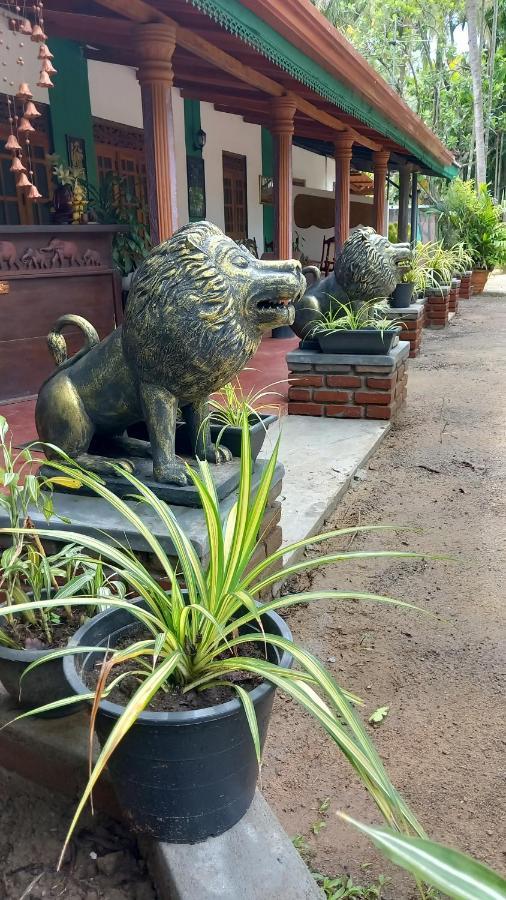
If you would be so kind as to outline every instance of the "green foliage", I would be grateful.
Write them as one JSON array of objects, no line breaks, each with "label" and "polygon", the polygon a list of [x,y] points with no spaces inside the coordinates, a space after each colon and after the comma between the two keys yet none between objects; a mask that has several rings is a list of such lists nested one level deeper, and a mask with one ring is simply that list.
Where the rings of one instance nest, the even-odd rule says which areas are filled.
[{"label": "green foliage", "polygon": [[[184,692],[203,689],[218,682],[229,682],[242,701],[259,758],[259,734],[249,694],[234,683],[238,674],[249,673],[272,682],[314,716],[350,763],[388,823],[406,832],[424,834],[419,824],[392,784],[363,724],[352,707],[360,700],[343,688],[313,655],[296,644],[264,631],[259,616],[266,611],[286,609],[301,602],[359,600],[413,607],[392,598],[350,590],[331,590],[290,594],[257,606],[264,589],[301,571],[331,563],[374,558],[413,559],[421,555],[405,551],[338,551],[293,563],[280,572],[277,568],[285,554],[339,535],[379,530],[380,526],[346,528],[301,540],[278,550],[252,567],[276,466],[279,441],[264,470],[255,496],[252,492],[251,448],[246,412],[242,422],[242,447],[237,500],[224,524],[209,465],[201,461],[198,472],[187,467],[203,507],[209,546],[209,560],[204,567],[172,510],[134,476],[116,466],[116,472],[128,481],[136,498],[161,520],[178,554],[177,573],[164,548],[138,514],[135,505],[114,495],[99,478],[78,468],[62,453],[63,462],[51,461],[52,470],[79,481],[126,519],[144,540],[156,565],[147,567],[128,549],[85,534],[40,528],[39,537],[74,541],[115,569],[119,578],[145,601],[145,609],[123,598],[112,598],[109,605],[128,610],[144,629],[146,635],[120,650],[113,650],[103,666],[94,705],[110,691],[109,677],[120,662],[132,661],[139,685],[101,749],[69,830],[66,845],[87,800],[113,752],[155,693],[174,685]],[[244,643],[291,652],[295,668],[285,670],[263,658],[240,655]],[[20,604],[19,612],[37,609],[53,610],[59,600]],[[67,601],[73,606],[86,605],[87,599],[76,596]],[[163,588],[151,568],[159,570],[170,589]],[[48,659],[59,658],[65,650],[51,654]],[[124,678],[124,673],[113,678],[113,684]],[[51,709],[72,701],[51,704]]]},{"label": "green foliage", "polygon": [[151,243],[148,229],[138,218],[138,202],[129,190],[126,180],[113,173],[109,173],[102,179],[98,190],[91,184],[87,185],[90,206],[93,208],[99,222],[105,224],[115,224],[128,226],[128,232],[115,234],[113,241],[113,259],[115,264],[120,270],[123,276],[129,275],[138,267],[148,253],[151,247]]},{"label": "green foliage", "polygon": [[[345,814],[341,814],[342,818],[370,838],[379,850],[393,862],[412,873],[419,882],[424,881],[442,891],[445,896],[459,900],[506,900],[506,880],[497,873],[469,856],[424,838],[408,836],[390,830],[367,826],[352,819]],[[424,891],[422,896],[429,896]]]},{"label": "green foliage", "polygon": [[[0,553],[0,590],[5,596],[4,614],[15,632],[19,605],[25,605],[31,599],[37,605],[33,608],[25,610],[23,617],[33,628],[34,636],[43,635],[49,646],[53,641],[52,626],[60,624],[62,615],[69,615],[69,610],[64,608],[64,601],[77,591],[90,597],[89,615],[96,610],[96,604],[91,603],[92,598],[104,600],[113,595],[124,596],[124,587],[110,571],[105,572],[100,560],[88,561],[82,554],[82,548],[73,543],[64,545],[57,553],[47,555],[31,522],[30,510],[37,509],[49,521],[54,515],[52,491],[55,484],[76,485],[71,479],[65,477],[43,478],[34,472],[39,463],[32,453],[33,446],[24,448],[16,453],[13,449],[6,419],[0,415],[0,506],[8,515],[12,544]],[[21,649],[22,645],[2,629],[0,633],[0,644]],[[60,598],[60,608],[48,610],[37,604],[46,598]]]},{"label": "green foliage", "polygon": [[321,313],[319,321],[314,325],[311,331],[312,335],[337,331],[352,331],[364,329],[376,329],[382,332],[395,329],[401,323],[381,315],[381,307],[369,304],[365,304],[356,309],[351,306],[334,300],[331,307],[327,313]]},{"label": "green foliage", "polygon": [[209,417],[212,421],[224,426],[241,427],[244,415],[251,421],[261,421],[260,416],[262,412],[272,408],[272,403],[265,404],[261,401],[267,397],[271,398],[274,394],[282,396],[279,392],[272,392],[270,388],[283,382],[276,382],[266,386],[261,390],[244,391],[238,377],[234,381],[226,384],[219,393],[212,396],[209,401],[210,412]]},{"label": "green foliage", "polygon": [[383,890],[388,884],[389,880],[382,875],[380,875],[375,883],[371,883],[367,885],[361,885],[355,884],[350,876],[345,875],[334,877],[325,876],[318,873],[313,873],[316,880],[323,890],[326,900],[348,900],[352,898],[356,900],[380,900],[383,896]]},{"label": "green foliage", "polygon": [[485,185],[480,185],[477,192],[473,181],[464,182],[456,178],[448,187],[441,199],[435,202],[434,209],[439,213],[439,226],[444,242],[447,246],[457,241],[461,242],[464,249],[468,251],[476,268],[492,269],[496,265],[506,264],[506,224],[503,220],[503,210],[493,199]]}]

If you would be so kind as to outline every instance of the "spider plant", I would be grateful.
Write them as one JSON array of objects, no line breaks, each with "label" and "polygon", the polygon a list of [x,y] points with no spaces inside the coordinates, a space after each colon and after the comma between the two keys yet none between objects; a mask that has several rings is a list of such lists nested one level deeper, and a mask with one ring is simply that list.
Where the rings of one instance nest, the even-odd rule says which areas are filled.
[{"label": "spider plant", "polygon": [[[92,731],[97,708],[112,686],[126,676],[115,667],[128,662],[133,666],[138,685],[104,743],[70,825],[62,855],[84,807],[114,751],[157,692],[176,687],[180,692],[199,691],[223,681],[240,695],[257,757],[260,763],[259,731],[249,694],[236,681],[247,672],[272,683],[312,714],[346,757],[390,826],[407,833],[423,834],[421,826],[391,782],[371,740],[353,707],[360,701],[338,683],[313,654],[290,640],[265,632],[261,618],[265,613],[315,601],[361,600],[416,609],[411,604],[389,597],[353,590],[321,590],[289,594],[259,606],[258,599],[266,588],[300,572],[329,564],[380,558],[406,559],[423,558],[422,554],[406,551],[335,551],[300,561],[274,572],[285,554],[339,536],[379,530],[393,526],[359,526],[341,529],[299,540],[251,566],[259,540],[263,518],[276,467],[279,439],[262,473],[257,492],[253,494],[248,419],[243,410],[240,473],[237,499],[224,524],[209,465],[200,461],[198,470],[186,468],[200,496],[208,535],[210,561],[204,566],[172,510],[135,476],[118,468],[116,472],[128,481],[137,500],[160,518],[178,554],[177,573],[163,546],[142,519],[133,504],[114,495],[98,477],[78,468],[62,453],[62,461],[52,460],[49,464],[64,477],[79,481],[113,507],[141,534],[169,586],[167,590],[132,551],[100,538],[65,530],[39,528],[39,537],[79,543],[87,550],[90,560],[101,558],[116,570],[119,578],[144,601],[141,606],[126,598],[111,597],[108,604],[128,611],[144,630],[128,646],[111,650],[102,667],[95,694],[91,722]],[[244,645],[254,643],[265,651],[268,646],[291,653],[296,667],[287,670],[268,661],[265,653],[260,659],[240,653]],[[53,608],[62,603],[57,594],[54,599],[19,605],[19,612]],[[39,708],[39,712],[82,699],[82,695]],[[89,599],[75,596],[65,601],[74,606],[87,605]],[[77,651],[68,648],[48,656],[53,659]]]},{"label": "spider plant", "polygon": [[255,419],[261,422],[261,412],[272,409],[272,403],[266,404],[261,402],[267,397],[272,397],[273,395],[282,396],[279,392],[271,392],[270,388],[285,382],[275,382],[264,387],[260,390],[251,389],[245,393],[238,377],[233,381],[229,382],[216,394],[212,395],[209,401],[210,412],[209,417],[212,421],[224,427],[232,426],[238,428],[242,427],[243,416],[245,412],[249,420]]},{"label": "spider plant", "polygon": [[[364,329],[374,329],[382,332],[396,328],[402,323],[381,315],[381,305],[373,306],[369,304],[361,306],[356,309],[349,305],[334,300],[331,307],[327,313],[321,313],[319,319],[313,327],[311,334],[314,335],[336,331],[354,331]],[[370,302],[372,303],[381,304],[383,299]]]},{"label": "spider plant", "polygon": [[[390,830],[367,826],[340,812],[342,818],[368,837],[383,854],[397,865],[412,873],[421,886],[421,880],[444,892],[445,896],[459,900],[503,900],[506,896],[506,880],[498,873],[468,855],[423,838],[403,835]],[[422,897],[426,895],[422,886]]]},{"label": "spider plant", "polygon": [[427,270],[427,280],[426,287],[433,289],[438,289],[450,285],[454,269],[454,257],[451,251],[445,248],[442,242],[434,241],[421,245],[420,252],[420,257]]},{"label": "spider plant", "polygon": [[[37,605],[44,597],[50,597],[60,593],[61,584],[65,585],[65,595],[86,591],[90,598],[109,596],[111,592],[122,594],[122,589],[110,569],[106,574],[100,561],[88,566],[82,560],[81,548],[73,544],[67,544],[54,554],[47,554],[31,521],[30,509],[37,508],[48,521],[54,516],[52,493],[55,484],[66,482],[71,487],[73,482],[61,476],[43,477],[36,472],[38,461],[32,452],[34,444],[15,452],[6,419],[0,415],[0,494],[0,507],[6,511],[11,530],[11,544],[0,553],[0,594],[5,600],[5,612],[10,632],[0,628],[0,645],[13,649],[23,649],[23,643],[18,639],[14,607],[26,603],[30,596]],[[53,642],[55,626],[61,624],[62,618],[71,618],[71,610],[67,605],[58,610],[46,611],[43,607],[25,611],[23,617],[28,624],[34,639],[42,638],[50,647]]]}]

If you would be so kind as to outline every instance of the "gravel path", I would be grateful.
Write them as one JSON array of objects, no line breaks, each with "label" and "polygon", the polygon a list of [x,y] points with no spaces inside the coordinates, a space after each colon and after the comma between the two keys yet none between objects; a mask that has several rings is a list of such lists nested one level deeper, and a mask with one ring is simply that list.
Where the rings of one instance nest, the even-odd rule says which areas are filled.
[{"label": "gravel path", "polygon": [[[335,513],[331,525],[393,523],[419,525],[424,533],[385,534],[355,539],[352,548],[417,549],[453,556],[454,562],[395,561],[334,567],[299,580],[300,587],[329,588],[355,587],[415,602],[436,617],[356,603],[335,607],[323,602],[289,614],[294,636],[326,662],[341,683],[365,698],[364,718],[380,706],[389,705],[389,713],[374,735],[395,784],[401,789],[431,836],[477,856],[500,870],[505,871],[505,673],[504,585],[506,440],[505,424],[506,378],[506,276],[494,276],[485,295],[462,303],[460,312],[445,332],[425,331],[420,359],[410,361],[407,407],[364,474]],[[305,835],[314,868],[331,875],[347,870],[361,883],[365,879],[363,863],[372,863],[369,873],[388,872],[395,879],[384,896],[405,900],[413,895],[408,879],[372,852],[368,843],[336,819],[335,809],[346,810],[363,821],[380,822],[375,809],[330,740],[289,701],[277,699],[263,771],[264,793],[289,833]],[[317,806],[330,796],[330,811],[320,816]],[[317,836],[310,829],[317,820],[325,823]]]}]

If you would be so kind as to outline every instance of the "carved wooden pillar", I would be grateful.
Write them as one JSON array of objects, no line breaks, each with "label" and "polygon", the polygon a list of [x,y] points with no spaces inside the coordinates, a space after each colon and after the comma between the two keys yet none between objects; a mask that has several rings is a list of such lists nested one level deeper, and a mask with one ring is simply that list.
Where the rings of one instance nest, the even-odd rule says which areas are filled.
[{"label": "carved wooden pillar", "polygon": [[417,171],[413,171],[412,176],[411,208],[411,242],[414,247],[417,242],[418,236],[418,175]]},{"label": "carved wooden pillar", "polygon": [[379,234],[384,234],[386,230],[385,215],[385,195],[386,181],[388,169],[388,161],[390,155],[388,151],[374,151],[373,156],[374,190],[374,228]]},{"label": "carved wooden pillar", "polygon": [[353,139],[345,134],[336,138],[334,142],[335,174],[335,243],[336,255],[349,235],[350,217],[350,172],[352,153]]},{"label": "carved wooden pillar", "polygon": [[176,41],[176,30],[174,26],[163,23],[149,23],[136,26],[136,60],[138,64],[137,76],[141,86],[146,162],[151,239],[155,245],[171,236],[177,226],[177,209],[174,134],[171,88],[173,83],[172,57]]},{"label": "carved wooden pillar", "polygon": [[407,164],[399,167],[399,197],[398,220],[398,240],[405,243],[408,239],[409,198],[410,192],[410,168]]},{"label": "carved wooden pillar", "polygon": [[292,259],[292,226],[293,212],[292,189],[292,138],[294,130],[294,117],[296,108],[294,100],[287,96],[272,98],[272,105],[271,130],[274,140],[274,250],[278,259]]}]

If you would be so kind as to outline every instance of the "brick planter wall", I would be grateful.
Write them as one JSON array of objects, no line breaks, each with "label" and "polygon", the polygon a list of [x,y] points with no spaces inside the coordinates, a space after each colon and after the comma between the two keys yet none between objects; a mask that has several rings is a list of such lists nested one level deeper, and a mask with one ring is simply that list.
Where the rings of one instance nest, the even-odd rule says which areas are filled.
[{"label": "brick planter wall", "polygon": [[420,352],[424,323],[425,325],[425,311],[426,301],[423,299],[403,309],[398,309],[392,308],[384,314],[391,319],[402,323],[401,340],[409,342],[410,346],[409,357],[413,358],[418,356]]},{"label": "brick planter wall", "polygon": [[444,328],[448,324],[449,304],[449,289],[442,288],[438,293],[430,294],[427,298],[427,326],[431,328]]},{"label": "brick planter wall", "polygon": [[465,300],[466,299],[470,299],[471,293],[471,272],[467,272],[462,275],[459,293],[459,299]]},{"label": "brick planter wall", "polygon": [[344,418],[393,419],[404,403],[407,395],[407,372],[406,363],[410,350],[410,343],[402,341],[387,355],[325,354],[301,350],[292,351],[286,356],[289,373],[288,413],[292,415],[303,415],[319,417]]},{"label": "brick planter wall", "polygon": [[449,294],[449,312],[455,313],[458,311],[459,295],[460,283],[460,279],[453,279],[452,281],[451,288]]}]

